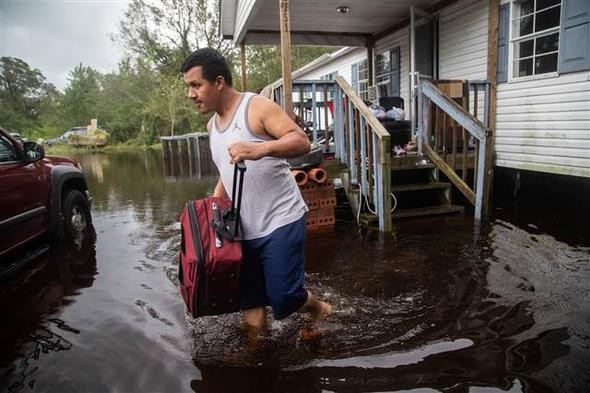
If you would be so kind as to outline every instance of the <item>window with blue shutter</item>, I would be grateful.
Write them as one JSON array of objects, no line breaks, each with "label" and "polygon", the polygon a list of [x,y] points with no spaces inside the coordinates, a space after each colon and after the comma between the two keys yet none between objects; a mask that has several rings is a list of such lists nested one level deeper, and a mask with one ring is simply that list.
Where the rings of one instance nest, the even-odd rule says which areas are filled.
[{"label": "window with blue shutter", "polygon": [[[511,39],[512,45],[512,78],[519,78],[542,74],[553,73],[557,71],[559,47],[561,0],[514,0],[511,17],[512,29]],[[576,2],[581,0],[572,0]]]},{"label": "window with blue shutter", "polygon": [[390,95],[395,96],[400,96],[400,47],[395,47],[391,52],[391,90]]},{"label": "window with blue shutter", "polygon": [[559,59],[558,72],[565,73],[588,70],[590,69],[590,0],[563,0],[562,4]]}]

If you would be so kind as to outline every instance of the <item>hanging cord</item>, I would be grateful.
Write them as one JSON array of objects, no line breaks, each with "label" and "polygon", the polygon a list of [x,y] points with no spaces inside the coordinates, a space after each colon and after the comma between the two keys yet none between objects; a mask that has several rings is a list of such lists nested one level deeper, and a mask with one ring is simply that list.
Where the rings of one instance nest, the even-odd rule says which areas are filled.
[{"label": "hanging cord", "polygon": [[[376,215],[376,210],[372,210],[368,201],[368,199],[366,195],[362,193],[362,184],[359,190],[359,203],[357,214],[357,223],[361,222],[360,221],[360,213],[362,209],[362,204],[364,198],[365,205],[370,213]],[[393,199],[394,204],[391,210],[392,214],[396,208],[398,203],[397,199],[393,193],[392,191],[390,194]],[[375,177],[376,176],[372,175],[373,182],[375,182]],[[366,160],[368,161],[368,157]]]},{"label": "hanging cord", "polygon": [[394,204],[391,210],[391,214],[396,209],[397,205],[397,199],[393,193],[391,193],[391,195],[394,201]]}]

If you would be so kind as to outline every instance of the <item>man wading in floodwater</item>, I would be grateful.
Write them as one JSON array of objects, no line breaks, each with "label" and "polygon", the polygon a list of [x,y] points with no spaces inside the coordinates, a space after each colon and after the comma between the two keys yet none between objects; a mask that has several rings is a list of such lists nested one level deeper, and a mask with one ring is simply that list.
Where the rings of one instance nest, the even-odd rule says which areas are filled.
[{"label": "man wading in floodwater", "polygon": [[315,321],[331,312],[331,306],[315,297],[304,285],[305,240],[307,207],[302,198],[285,158],[300,156],[310,151],[310,143],[306,135],[279,106],[267,98],[250,93],[238,93],[232,86],[232,76],[228,63],[220,53],[210,48],[195,50],[181,66],[184,81],[189,89],[188,96],[195,104],[200,113],[215,112],[207,126],[210,137],[212,156],[220,174],[214,193],[215,197],[227,197],[231,192],[234,163],[245,160],[247,171],[243,185],[241,214],[243,259],[240,281],[240,307],[243,311],[244,322],[250,333],[258,334],[266,325],[265,306],[270,305],[276,320],[284,319],[296,311],[309,313]]}]

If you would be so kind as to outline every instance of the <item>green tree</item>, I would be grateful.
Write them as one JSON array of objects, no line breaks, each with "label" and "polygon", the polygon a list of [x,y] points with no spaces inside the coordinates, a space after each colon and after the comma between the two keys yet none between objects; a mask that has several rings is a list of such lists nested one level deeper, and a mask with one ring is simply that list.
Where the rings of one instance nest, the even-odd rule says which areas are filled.
[{"label": "green tree", "polygon": [[208,117],[197,113],[186,98],[186,92],[178,70],[182,62],[193,50],[204,47],[213,47],[223,53],[230,62],[234,61],[236,51],[230,41],[222,40],[218,32],[219,12],[218,2],[211,3],[204,0],[132,0],[119,26],[119,33],[115,38],[131,55],[136,62],[143,62],[153,68],[153,91],[145,98],[142,110],[141,134],[143,140],[148,142],[155,139],[156,135],[182,134],[193,131],[201,130]]},{"label": "green tree", "polygon": [[159,120],[162,127],[160,135],[171,135],[182,134],[193,131],[201,130],[207,118],[201,115],[196,112],[192,104],[186,97],[186,88],[178,76],[160,75],[155,93],[144,109],[146,116],[152,123]]},{"label": "green tree", "polygon": [[80,64],[73,70],[69,72],[68,85],[65,90],[62,105],[62,115],[64,120],[70,127],[89,124],[91,118],[98,118],[98,113],[97,102],[100,90],[100,81],[101,75],[95,70],[90,67]]},{"label": "green tree", "polygon": [[116,38],[121,44],[135,56],[152,61],[160,70],[168,74],[176,74],[181,63],[192,51],[204,47],[211,47],[217,49],[233,62],[236,51],[230,41],[223,40],[218,32],[219,14],[218,2],[211,3],[204,0],[131,0],[124,17],[119,24],[119,33]]},{"label": "green tree", "polygon": [[[101,89],[97,103],[98,109],[98,119],[103,128],[109,132],[113,141],[122,141],[140,137],[145,120],[144,112],[146,104],[154,93],[157,76],[151,66],[145,61],[133,61],[128,58],[119,63],[117,71],[104,75],[101,80]],[[149,138],[151,143],[153,138]]]},{"label": "green tree", "polygon": [[21,59],[10,57],[0,57],[0,124],[11,129],[28,134],[41,125],[41,120],[49,114],[53,113],[58,104],[60,94],[53,85],[45,82],[45,78],[39,69],[31,69],[29,65]]},{"label": "green tree", "polygon": [[[202,131],[209,116],[199,114],[188,100],[179,73],[179,68],[183,60],[195,49],[209,47],[219,50],[228,60],[234,71],[234,85],[240,87],[240,74],[237,70],[237,50],[229,40],[223,40],[219,33],[219,1],[191,0],[131,0],[124,17],[119,23],[119,33],[115,38],[130,54],[135,65],[149,68],[153,74],[149,76],[138,68],[131,73],[119,68],[119,74],[102,79],[103,100],[109,100],[109,104],[103,104],[104,110],[103,119],[108,119],[109,129],[115,140],[141,136],[142,141],[151,142],[159,135],[183,134],[194,131]],[[249,46],[248,53],[249,90],[258,90],[281,77],[281,55],[279,46]],[[292,60],[294,69],[334,49],[323,47],[292,47]],[[143,87],[146,80],[154,84],[152,89],[136,89],[130,84],[138,83]],[[141,112],[141,123],[136,115],[122,115]],[[122,103],[126,96],[135,104]],[[136,104],[141,107],[141,111],[136,110]],[[137,78],[132,77],[133,72],[137,73]]]},{"label": "green tree", "polygon": [[[256,91],[281,78],[282,74],[281,46],[273,45],[255,45],[247,47],[247,57],[248,88],[252,91]],[[292,46],[291,50],[292,62],[292,69],[295,70],[326,53],[334,52],[334,47],[298,46]]]}]

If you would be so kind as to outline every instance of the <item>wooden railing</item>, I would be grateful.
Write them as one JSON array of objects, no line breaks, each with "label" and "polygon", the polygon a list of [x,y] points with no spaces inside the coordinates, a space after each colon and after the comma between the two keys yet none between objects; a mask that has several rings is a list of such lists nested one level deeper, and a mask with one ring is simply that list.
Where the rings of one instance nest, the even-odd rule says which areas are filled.
[{"label": "wooden railing", "polygon": [[[334,80],[293,80],[293,112],[302,120],[309,130],[313,144],[323,147],[325,151],[334,152],[336,158],[347,166],[350,174],[348,188],[354,191],[361,202],[357,207],[355,201],[349,201],[358,214],[364,205],[378,217],[380,231],[392,231],[391,214],[391,176],[390,135],[342,76]],[[281,104],[282,84],[265,87],[261,93]]]},{"label": "wooden railing", "polygon": [[335,156],[342,162],[347,165],[350,171],[350,187],[358,188],[360,203],[356,209],[362,210],[363,202],[378,216],[380,231],[388,232],[392,231],[391,212],[391,174],[390,135],[379,121],[342,76],[336,78],[336,86],[334,98],[334,126]]},{"label": "wooden railing", "polygon": [[[489,184],[492,153],[491,148],[492,131],[478,118],[479,92],[484,91],[484,112],[487,105],[487,82],[479,82],[472,84],[474,92],[473,114],[469,112],[469,102],[457,102],[430,81],[425,79],[419,79],[418,88],[418,107],[417,120],[418,146],[419,153],[425,152],[434,164],[441,170],[475,208],[474,216],[476,220],[480,220],[486,216],[487,200],[489,196]],[[487,111],[482,115],[487,122]],[[468,176],[469,170],[473,171],[472,176]],[[483,85],[483,90],[478,87]],[[466,96],[469,97],[469,89]]]},{"label": "wooden railing", "polygon": [[[323,152],[334,152],[334,144],[331,126],[334,121],[333,106],[334,98],[334,94],[336,83],[332,80],[295,80],[292,82],[293,104],[293,112],[295,119],[301,127],[308,135],[314,147],[322,147]],[[282,83],[274,86],[268,87],[263,90],[264,95],[282,105],[283,90]]]}]

